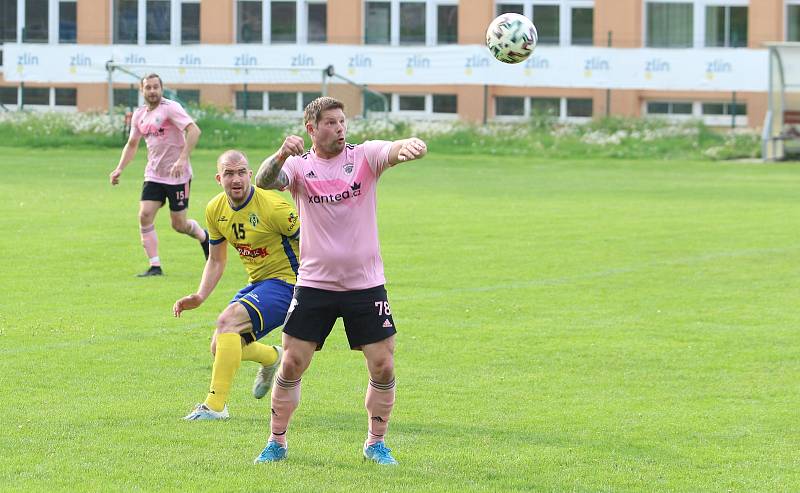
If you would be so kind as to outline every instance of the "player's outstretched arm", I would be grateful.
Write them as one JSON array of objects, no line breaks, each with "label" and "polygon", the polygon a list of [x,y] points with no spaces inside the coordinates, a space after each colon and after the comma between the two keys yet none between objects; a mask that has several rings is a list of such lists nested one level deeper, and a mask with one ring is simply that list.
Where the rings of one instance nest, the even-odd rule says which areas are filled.
[{"label": "player's outstretched arm", "polygon": [[277,152],[267,158],[262,162],[256,175],[256,184],[259,188],[268,189],[284,189],[288,184],[288,179],[285,174],[281,172],[282,167],[288,157],[298,155],[304,154],[304,143],[303,138],[295,135],[289,135],[285,140]]},{"label": "player's outstretched arm", "polygon": [[403,162],[420,159],[427,154],[427,147],[424,141],[413,136],[412,138],[394,141],[390,149],[388,159],[390,165],[394,165]]},{"label": "player's outstretched arm", "polygon": [[184,310],[190,310],[199,307],[211,294],[221,278],[225,269],[227,258],[226,242],[210,245],[209,258],[205,266],[197,292],[183,297],[176,301],[173,307],[173,313],[175,317],[179,317]]},{"label": "player's outstretched arm", "polygon": [[123,149],[119,162],[116,168],[110,173],[109,177],[111,185],[117,185],[119,182],[119,177],[126,166],[132,161],[136,154],[139,144],[140,138],[136,137],[130,137]]}]

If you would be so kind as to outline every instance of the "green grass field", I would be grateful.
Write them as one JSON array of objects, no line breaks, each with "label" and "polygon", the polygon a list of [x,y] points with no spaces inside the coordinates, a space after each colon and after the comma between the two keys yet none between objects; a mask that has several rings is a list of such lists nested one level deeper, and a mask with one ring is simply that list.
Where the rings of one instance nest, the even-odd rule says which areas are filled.
[{"label": "green grass field", "polygon": [[[303,398],[289,433],[289,460],[275,465],[251,465],[268,437],[268,402],[254,400],[248,392],[257,367],[243,363],[232,391],[230,422],[185,422],[179,419],[204,398],[212,368],[208,347],[216,315],[247,279],[234,254],[224,279],[204,306],[177,319],[170,316],[174,300],[196,289],[203,263],[197,243],[170,230],[165,210],[157,221],[165,278],[135,279],[146,267],[136,220],[144,151],[115,188],[106,179],[120,151],[2,149],[0,309],[0,490],[142,491],[800,491],[800,394],[800,311],[799,167],[787,164],[583,160],[550,162],[526,158],[432,154],[423,161],[398,167],[383,176],[379,193],[379,221],[390,299],[399,330],[397,355],[398,395],[387,442],[402,465],[388,469],[361,462],[360,450],[367,424],[363,401],[367,378],[362,356],[349,350],[340,324],[303,379]],[[200,219],[206,201],[219,191],[212,177],[216,152],[201,150],[194,154],[195,177],[189,216]],[[249,150],[255,162],[275,149]]]}]

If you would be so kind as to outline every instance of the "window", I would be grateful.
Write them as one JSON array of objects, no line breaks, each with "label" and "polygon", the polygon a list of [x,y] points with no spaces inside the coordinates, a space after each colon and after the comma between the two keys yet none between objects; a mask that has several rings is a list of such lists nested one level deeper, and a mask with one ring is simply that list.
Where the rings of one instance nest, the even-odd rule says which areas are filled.
[{"label": "window", "polygon": [[55,88],[55,106],[77,106],[77,90],[74,88]]},{"label": "window", "polygon": [[201,3],[190,3],[186,2],[181,4],[181,44],[195,44],[200,42],[200,13]]},{"label": "window", "polygon": [[237,91],[236,94],[236,109],[239,110],[263,110],[263,92]]},{"label": "window", "polygon": [[454,44],[458,42],[458,12],[459,0],[370,0],[364,2],[364,44],[401,45],[417,45],[434,46],[438,44]]},{"label": "window", "polygon": [[268,99],[269,101],[268,106],[269,110],[297,111],[297,92],[268,92]]},{"label": "window", "polygon": [[364,105],[365,111],[380,112],[386,111],[387,112],[391,111],[392,93],[382,93],[386,98],[386,103],[387,107],[384,109],[384,100],[376,94],[365,92],[364,95]]},{"label": "window", "polygon": [[170,0],[147,0],[146,5],[146,44],[170,44]]},{"label": "window", "polygon": [[558,117],[560,114],[560,98],[544,98],[530,97],[530,108],[532,116],[549,116]]},{"label": "window", "polygon": [[647,102],[646,109],[647,114],[656,115],[692,115],[692,102]]},{"label": "window", "polygon": [[495,112],[497,116],[524,116],[525,112],[524,97],[517,97],[499,96],[495,98]]},{"label": "window", "polygon": [[18,105],[18,91],[17,87],[0,87],[0,104],[7,105]]},{"label": "window", "polygon": [[567,117],[591,117],[593,114],[593,101],[589,98],[569,98],[567,101]]},{"label": "window", "polygon": [[136,44],[138,37],[138,13],[137,0],[114,0],[114,44]]},{"label": "window", "polygon": [[291,44],[300,43],[327,43],[327,0],[236,0],[236,43],[258,44],[265,43],[276,44],[287,43]]},{"label": "window", "polygon": [[50,100],[50,88],[35,88],[25,87],[22,91],[22,101],[23,105],[30,105],[49,106]]},{"label": "window", "polygon": [[365,21],[365,44],[390,44],[391,5],[386,2],[366,2]]},{"label": "window", "polygon": [[303,92],[302,95],[302,108],[305,109],[305,108],[309,103],[318,98],[322,96],[321,92]]},{"label": "window", "polygon": [[[0,0],[0,42],[17,42],[17,0]],[[14,103],[8,103],[11,104],[16,104],[16,95],[15,97]],[[4,91],[9,88],[0,88]]]},{"label": "window", "polygon": [[742,103],[736,103],[735,105],[732,103],[702,103],[702,115],[707,116],[732,115],[735,111],[735,115],[746,115],[747,111],[746,104]]},{"label": "window", "polygon": [[132,85],[127,88],[117,88],[113,89],[113,106],[122,106],[130,108],[134,108],[138,106],[138,95],[139,93],[136,86]]},{"label": "window", "polygon": [[297,24],[296,15],[296,4],[294,1],[290,2],[282,1],[273,1],[271,4],[271,43],[296,43],[297,39],[297,35],[296,28]]},{"label": "window", "polygon": [[197,89],[177,89],[176,92],[177,99],[184,105],[192,105],[196,106],[200,104],[200,91]]},{"label": "window", "polygon": [[327,5],[324,3],[310,3],[308,6],[307,20],[308,24],[307,38],[309,43],[325,43],[327,40]]},{"label": "window", "polygon": [[23,42],[34,43],[47,43],[49,38],[48,25],[48,0],[25,0],[25,25],[23,29]]},{"label": "window", "polygon": [[522,4],[502,3],[498,3],[496,7],[496,15],[498,16],[504,13],[516,13],[524,16],[524,8]]},{"label": "window", "polygon": [[400,37],[399,41],[401,45],[414,45],[425,44],[426,27],[425,20],[425,3],[413,2],[400,2],[400,22],[399,33]]},{"label": "window", "polygon": [[425,111],[425,96],[400,95],[398,98],[398,107],[400,111]]},{"label": "window", "polygon": [[537,29],[539,44],[553,44],[558,45],[560,41],[560,32],[559,9],[559,5],[533,4],[533,11],[532,19]]},{"label": "window", "polygon": [[593,45],[593,8],[572,8],[571,28],[572,45],[585,45],[589,46]]},{"label": "window", "polygon": [[710,47],[747,47],[748,15],[748,7],[716,6],[706,6],[705,24],[706,28],[705,37],[705,46]]},{"label": "window", "polygon": [[439,5],[437,8],[437,44],[454,44],[458,42],[458,5]]},{"label": "window", "polygon": [[433,113],[442,113],[453,114],[457,113],[457,95],[434,94],[432,98],[433,102]]},{"label": "window", "polygon": [[787,11],[787,41],[800,41],[800,5],[789,5]]},{"label": "window", "polygon": [[646,42],[646,47],[669,48],[684,48],[693,46],[693,3],[681,3],[647,2],[646,7],[646,27],[647,31]]},{"label": "window", "polygon": [[59,43],[76,43],[77,39],[77,1],[61,1],[59,4]]},{"label": "window", "polygon": [[262,43],[262,1],[239,1],[237,12],[237,43]]}]

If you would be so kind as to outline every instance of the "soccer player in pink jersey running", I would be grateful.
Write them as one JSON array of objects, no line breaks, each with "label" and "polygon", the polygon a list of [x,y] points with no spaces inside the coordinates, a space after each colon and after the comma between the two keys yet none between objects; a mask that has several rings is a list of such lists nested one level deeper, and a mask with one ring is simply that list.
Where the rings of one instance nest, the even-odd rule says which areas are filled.
[{"label": "soccer player in pink jersey running", "polygon": [[145,179],[141,195],[139,217],[141,240],[150,264],[149,270],[137,276],[142,277],[163,275],[158,252],[158,241],[154,224],[156,214],[168,199],[172,227],[176,231],[198,239],[207,260],[209,249],[208,233],[194,220],[187,219],[187,213],[192,173],[189,157],[199,139],[201,132],[199,128],[179,103],[163,98],[163,86],[160,76],[150,73],[139,82],[146,103],[135,111],[132,118],[130,135],[117,166],[110,174],[111,185],[117,185],[122,172],[134,158],[141,138],[145,139],[148,151],[148,160],[145,170]]},{"label": "soccer player in pink jersey running", "polygon": [[305,107],[304,123],[313,147],[305,153],[303,138],[293,135],[288,136],[278,151],[263,161],[256,178],[257,187],[272,189],[289,189],[296,203],[303,225],[300,232],[300,262],[298,280],[283,329],[282,343],[285,351],[272,393],[271,436],[255,463],[280,461],[287,456],[286,434],[290,419],[300,400],[301,377],[309,365],[315,351],[321,349],[337,318],[342,317],[350,348],[363,351],[369,374],[365,403],[368,416],[368,435],[363,447],[364,457],[380,464],[398,464],[383,441],[395,399],[394,352],[396,331],[387,296],[377,228],[376,186],[381,173],[398,163],[422,158],[427,152],[426,143],[416,138],[393,141],[368,141],[356,146],[345,142],[347,126],[343,103],[329,97],[320,97]]}]

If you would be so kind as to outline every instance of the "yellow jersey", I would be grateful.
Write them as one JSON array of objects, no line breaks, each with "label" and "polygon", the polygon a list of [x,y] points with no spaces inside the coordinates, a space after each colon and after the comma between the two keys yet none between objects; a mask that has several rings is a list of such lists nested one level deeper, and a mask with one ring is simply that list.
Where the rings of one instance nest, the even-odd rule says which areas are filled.
[{"label": "yellow jersey", "polygon": [[296,285],[299,262],[299,237],[300,221],[295,208],[276,192],[260,189],[251,185],[251,192],[245,203],[237,208],[232,208],[224,192],[211,199],[206,208],[206,220],[210,243],[215,245],[227,240],[236,250],[248,273],[250,283],[272,278],[276,278]]}]

